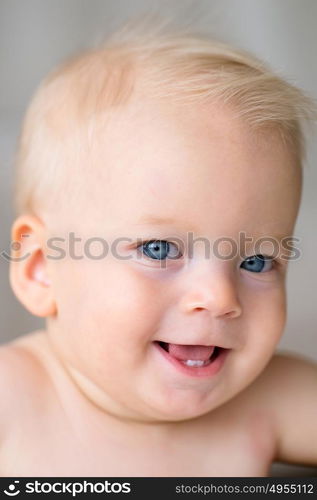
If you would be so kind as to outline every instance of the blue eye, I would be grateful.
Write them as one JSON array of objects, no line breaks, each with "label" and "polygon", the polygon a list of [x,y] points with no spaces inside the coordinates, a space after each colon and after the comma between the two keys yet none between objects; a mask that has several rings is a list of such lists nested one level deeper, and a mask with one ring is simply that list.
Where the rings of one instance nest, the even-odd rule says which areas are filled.
[{"label": "blue eye", "polygon": [[142,251],[145,255],[151,259],[156,260],[165,260],[169,256],[170,259],[174,259],[180,257],[179,251],[176,245],[170,242],[163,240],[151,240],[140,245]]},{"label": "blue eye", "polygon": [[269,269],[265,269],[265,271],[269,271],[272,269],[273,265],[272,258],[259,254],[247,258],[240,266],[248,271],[249,271],[257,273],[261,273],[264,269],[266,267],[266,263],[268,263],[269,267]]}]

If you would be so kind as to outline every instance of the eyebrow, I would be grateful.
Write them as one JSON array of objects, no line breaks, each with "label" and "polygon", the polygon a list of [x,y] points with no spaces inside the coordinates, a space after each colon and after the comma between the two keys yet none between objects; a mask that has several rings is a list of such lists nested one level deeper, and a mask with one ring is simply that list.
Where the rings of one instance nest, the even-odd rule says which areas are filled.
[{"label": "eyebrow", "polygon": [[142,217],[137,221],[136,225],[147,224],[158,225],[171,224],[175,224],[175,219],[166,217],[161,217],[153,215],[147,215]]},{"label": "eyebrow", "polygon": [[[161,225],[176,224],[178,223],[175,219],[171,218],[158,216],[149,214],[140,218],[134,225]],[[266,237],[270,237],[280,241],[285,238],[294,236],[293,235],[282,233],[275,233],[277,234],[272,233],[256,234],[252,236],[256,239]],[[247,237],[251,235],[247,233]]]},{"label": "eyebrow", "polygon": [[259,239],[268,237],[276,240],[281,241],[285,238],[292,238],[293,236],[293,235],[281,233],[268,233],[269,232],[261,234],[256,235],[258,234],[253,235],[254,239]]}]

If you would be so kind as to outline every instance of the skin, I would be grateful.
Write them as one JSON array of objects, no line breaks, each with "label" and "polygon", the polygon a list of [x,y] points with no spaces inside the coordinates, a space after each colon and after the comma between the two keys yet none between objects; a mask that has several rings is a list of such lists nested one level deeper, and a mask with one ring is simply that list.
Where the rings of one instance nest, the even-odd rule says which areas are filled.
[{"label": "skin", "polygon": [[[70,393],[73,404],[88,411],[98,429],[104,426],[123,432],[127,439],[134,432],[140,439],[146,425],[155,441],[165,443],[175,431],[175,424],[192,426],[193,434],[197,417],[203,422],[214,414],[214,424],[224,418],[219,412],[245,392],[269,364],[284,328],[286,317],[285,281],[288,260],[278,258],[272,267],[259,274],[240,267],[246,258],[256,254],[254,246],[258,237],[290,236],[293,231],[300,201],[301,176],[294,159],[281,140],[277,131],[268,130],[256,133],[230,110],[219,104],[185,106],[135,99],[123,109],[116,110],[104,135],[96,137],[88,160],[97,173],[86,178],[75,210],[71,209],[60,218],[57,213],[43,213],[40,218],[24,214],[13,224],[12,237],[30,251],[30,258],[11,266],[10,276],[12,287],[20,301],[33,313],[47,318],[46,336],[32,352],[39,361],[42,348],[56,361],[47,363],[58,391]],[[183,258],[167,261],[165,268],[137,252],[137,238],[186,241],[186,236],[191,230],[195,238],[203,237],[212,242],[223,236],[237,241],[242,230],[254,239],[244,254],[225,261],[213,255],[206,259],[202,243],[196,243],[191,259],[185,252]],[[207,379],[187,377],[177,371],[159,355],[153,343],[158,340],[178,344],[218,345],[228,348],[230,352],[220,372]],[[121,237],[131,238],[117,246],[121,259],[110,253],[105,259],[95,260],[90,258],[53,260],[45,258],[45,240],[56,233],[58,227],[60,236],[70,229],[83,238],[102,237],[110,243]],[[139,219],[147,214],[174,219],[169,224],[138,224]],[[260,253],[270,255],[273,247],[265,243]],[[100,245],[90,246],[91,254],[100,255]],[[73,412],[72,426],[80,421],[80,415]],[[219,246],[225,255],[229,245],[224,242]],[[27,232],[30,236],[22,241],[21,232]],[[81,242],[77,248],[78,255],[84,250]],[[21,343],[27,350],[28,340]]]}]

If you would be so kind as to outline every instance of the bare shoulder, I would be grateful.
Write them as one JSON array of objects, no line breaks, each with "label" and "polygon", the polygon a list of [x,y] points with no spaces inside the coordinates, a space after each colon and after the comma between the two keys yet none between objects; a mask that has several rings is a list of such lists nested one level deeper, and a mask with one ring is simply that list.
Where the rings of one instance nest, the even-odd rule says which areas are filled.
[{"label": "bare shoulder", "polygon": [[286,351],[280,351],[273,356],[260,376],[260,378],[266,379],[279,373],[280,375],[291,367],[295,369],[300,371],[310,369],[316,366],[316,362],[311,359],[295,353]]},{"label": "bare shoulder", "polygon": [[38,369],[40,365],[39,360],[35,353],[36,352],[34,348],[37,344],[41,336],[41,331],[35,331],[0,346],[0,366],[1,374],[11,378],[6,380],[7,382],[12,379],[15,380],[22,380],[24,376],[33,374],[34,370]]},{"label": "bare shoulder", "polygon": [[233,406],[235,410],[238,409],[245,415],[259,415],[262,419],[267,421],[272,433],[278,435],[279,431],[279,427],[283,427],[285,420],[296,413],[296,407],[305,399],[305,409],[310,398],[315,401],[317,390],[317,364],[313,361],[301,356],[287,352],[277,352],[270,360],[264,369],[251,384],[236,396],[233,400],[229,401],[228,406]]},{"label": "bare shoulder", "polygon": [[274,394],[279,395],[281,390],[292,391],[297,387],[303,389],[302,384],[303,382],[307,383],[310,381],[315,382],[316,377],[317,363],[311,359],[292,353],[284,351],[285,352],[279,352],[274,355],[261,373],[250,386],[246,391],[253,395],[258,394],[263,398],[267,393],[270,399]]},{"label": "bare shoulder", "polygon": [[317,363],[311,359],[288,352],[280,352],[273,357],[265,369],[248,389],[249,400],[263,408],[270,418],[276,441],[276,449],[275,460],[291,463],[307,465],[317,465]]},{"label": "bare shoulder", "polygon": [[293,399],[295,394],[298,401],[300,401],[301,394],[312,389],[316,390],[317,363],[311,359],[300,355],[284,351],[274,355],[262,373],[254,383],[254,389],[261,392],[263,397],[268,396],[271,402],[274,397],[274,403],[279,402],[279,406],[287,402],[287,395]]},{"label": "bare shoulder", "polygon": [[6,427],[6,422],[9,424],[13,415],[26,411],[28,406],[28,402],[35,401],[34,394],[39,394],[38,388],[45,381],[45,372],[33,348],[37,341],[37,332],[33,332],[6,344],[0,345],[0,395],[2,402],[0,416],[2,429]]},{"label": "bare shoulder", "polygon": [[271,359],[262,372],[244,392],[242,395],[246,400],[250,400],[251,404],[256,404],[263,408],[270,409],[276,418],[280,412],[282,407],[292,404],[296,401],[300,402],[300,398],[305,392],[316,391],[317,375],[317,363],[312,360],[296,354],[284,351],[276,353]]}]

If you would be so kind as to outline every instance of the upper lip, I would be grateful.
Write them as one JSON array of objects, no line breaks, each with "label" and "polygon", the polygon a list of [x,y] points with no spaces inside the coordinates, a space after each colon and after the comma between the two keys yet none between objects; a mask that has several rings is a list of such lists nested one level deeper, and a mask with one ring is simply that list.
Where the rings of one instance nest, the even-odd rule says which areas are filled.
[{"label": "upper lip", "polygon": [[226,349],[230,349],[230,348],[220,344],[206,344],[202,342],[201,343],[197,342],[189,343],[169,342],[171,341],[156,340],[156,342],[160,343],[167,344],[171,343],[177,345],[186,345],[197,346],[216,347]]}]

